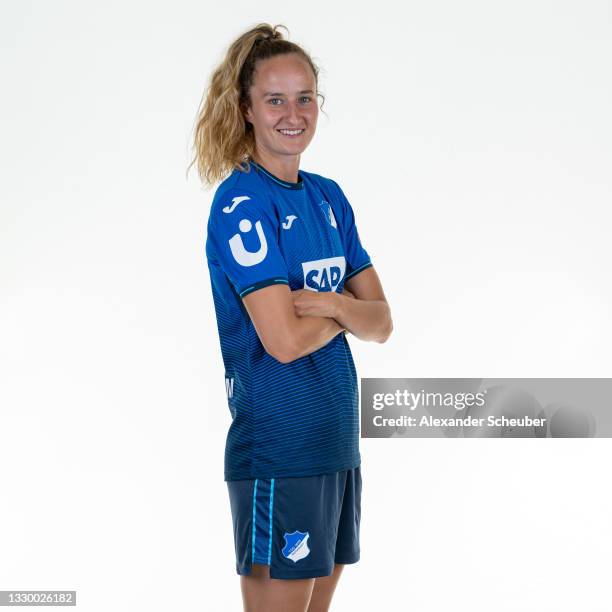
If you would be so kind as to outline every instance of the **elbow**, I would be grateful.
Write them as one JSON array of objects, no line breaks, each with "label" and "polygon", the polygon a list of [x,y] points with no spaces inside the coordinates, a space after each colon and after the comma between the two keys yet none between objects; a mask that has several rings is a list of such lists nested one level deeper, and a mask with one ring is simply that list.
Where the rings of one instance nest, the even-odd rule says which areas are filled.
[{"label": "elbow", "polygon": [[297,343],[293,337],[289,334],[285,334],[280,337],[270,346],[264,346],[267,353],[282,364],[287,364],[295,360],[301,356]]},{"label": "elbow", "polygon": [[377,343],[385,343],[389,338],[393,330],[393,322],[390,316],[388,318],[387,324],[383,332],[379,338]]},{"label": "elbow", "polygon": [[275,352],[267,351],[271,356],[282,364],[287,364],[293,361],[297,358],[296,354],[289,351],[273,351]]}]

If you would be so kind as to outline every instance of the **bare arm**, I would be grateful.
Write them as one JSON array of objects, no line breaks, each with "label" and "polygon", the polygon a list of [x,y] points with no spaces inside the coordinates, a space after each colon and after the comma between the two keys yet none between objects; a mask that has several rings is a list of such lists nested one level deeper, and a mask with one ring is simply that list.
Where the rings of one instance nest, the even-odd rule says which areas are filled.
[{"label": "bare arm", "polygon": [[305,291],[295,292],[294,302],[296,307],[296,312],[301,316],[327,316],[332,317],[345,329],[362,340],[383,343],[388,339],[392,331],[393,327],[390,309],[385,297],[379,278],[374,268],[370,267],[357,274],[346,282],[346,287],[355,297],[345,294],[339,294],[335,292],[323,293],[316,293]]},{"label": "bare arm", "polygon": [[345,329],[332,318],[322,316],[308,317],[301,317],[296,314],[291,292],[288,286],[284,285],[271,285],[253,292],[243,298],[243,302],[264,347],[268,353],[282,363],[287,363],[311,353],[328,344],[336,335]]}]

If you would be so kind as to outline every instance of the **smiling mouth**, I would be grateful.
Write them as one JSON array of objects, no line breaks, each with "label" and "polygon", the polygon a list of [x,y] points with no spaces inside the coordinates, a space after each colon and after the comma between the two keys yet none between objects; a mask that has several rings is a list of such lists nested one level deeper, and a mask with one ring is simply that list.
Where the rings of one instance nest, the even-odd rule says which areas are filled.
[{"label": "smiling mouth", "polygon": [[279,129],[278,132],[290,138],[294,138],[298,137],[304,133],[306,129],[292,130],[285,130]]}]

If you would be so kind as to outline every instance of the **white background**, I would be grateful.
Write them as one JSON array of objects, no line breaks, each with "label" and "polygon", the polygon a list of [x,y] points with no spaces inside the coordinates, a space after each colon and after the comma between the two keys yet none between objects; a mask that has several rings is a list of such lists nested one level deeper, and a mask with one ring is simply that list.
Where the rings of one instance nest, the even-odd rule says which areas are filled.
[{"label": "white background", "polygon": [[[378,2],[370,6],[324,2],[3,2],[1,7],[0,188],[0,589],[77,589],[78,609],[89,611],[241,610],[229,502],[223,475],[223,450],[230,419],[204,247],[206,222],[213,191],[203,191],[194,168],[186,178],[194,118],[209,75],[234,37],[260,22],[283,23],[321,66],[320,88],[327,98],[315,138],[303,156],[301,168],[337,179],[354,207],[361,237],[382,280],[396,327],[386,345],[350,340],[360,377],[611,377],[610,214],[612,29],[610,1]],[[610,440],[394,440],[362,440],[362,561],[345,569],[332,610],[497,611],[609,611],[609,564],[611,543]]]}]

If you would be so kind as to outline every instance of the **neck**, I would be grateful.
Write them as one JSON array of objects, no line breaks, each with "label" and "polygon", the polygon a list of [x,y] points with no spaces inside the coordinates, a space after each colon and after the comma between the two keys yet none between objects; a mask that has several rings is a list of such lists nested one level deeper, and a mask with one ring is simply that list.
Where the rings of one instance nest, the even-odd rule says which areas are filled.
[{"label": "neck", "polygon": [[262,166],[275,176],[288,182],[297,183],[299,180],[298,170],[299,170],[300,155],[274,156],[261,151],[256,151],[252,156],[253,160]]}]

